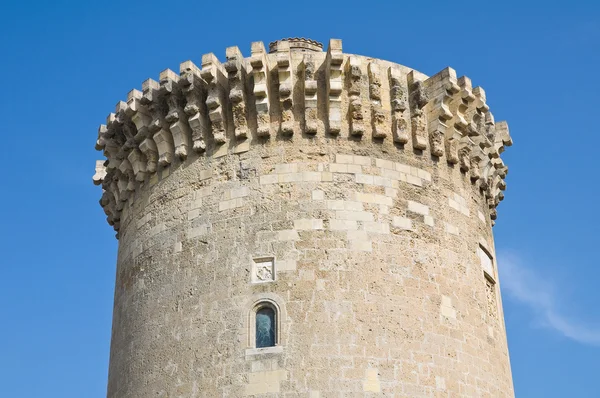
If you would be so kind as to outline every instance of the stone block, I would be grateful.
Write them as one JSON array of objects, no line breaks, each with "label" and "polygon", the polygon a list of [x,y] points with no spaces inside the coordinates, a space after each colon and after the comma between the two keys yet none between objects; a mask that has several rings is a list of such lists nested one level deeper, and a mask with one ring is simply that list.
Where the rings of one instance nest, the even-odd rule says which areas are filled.
[{"label": "stone block", "polygon": [[277,232],[279,236],[276,238],[280,241],[298,240],[299,238],[298,232],[295,230],[282,230]]},{"label": "stone block", "polygon": [[407,218],[398,216],[394,216],[392,225],[395,227],[405,230],[411,230],[413,229],[412,220],[411,220]]},{"label": "stone block", "polygon": [[415,213],[423,215],[429,215],[429,207],[420,203],[409,200],[408,203],[408,210]]}]

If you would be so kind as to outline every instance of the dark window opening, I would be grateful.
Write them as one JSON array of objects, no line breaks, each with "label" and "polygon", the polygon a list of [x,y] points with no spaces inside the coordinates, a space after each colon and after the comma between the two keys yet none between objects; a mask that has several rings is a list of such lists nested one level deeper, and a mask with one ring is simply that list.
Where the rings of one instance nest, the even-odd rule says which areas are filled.
[{"label": "dark window opening", "polygon": [[261,307],[256,313],[256,348],[272,347],[276,345],[276,329],[275,322],[276,322],[274,309],[270,307]]}]

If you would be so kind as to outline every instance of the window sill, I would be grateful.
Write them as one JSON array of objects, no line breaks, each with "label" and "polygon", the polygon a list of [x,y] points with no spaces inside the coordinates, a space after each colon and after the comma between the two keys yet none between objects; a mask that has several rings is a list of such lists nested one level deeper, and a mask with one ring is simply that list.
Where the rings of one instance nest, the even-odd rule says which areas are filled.
[{"label": "window sill", "polygon": [[283,346],[272,346],[274,347],[254,348],[249,348],[245,350],[245,354],[246,356],[250,356],[266,354],[279,354],[283,352]]}]

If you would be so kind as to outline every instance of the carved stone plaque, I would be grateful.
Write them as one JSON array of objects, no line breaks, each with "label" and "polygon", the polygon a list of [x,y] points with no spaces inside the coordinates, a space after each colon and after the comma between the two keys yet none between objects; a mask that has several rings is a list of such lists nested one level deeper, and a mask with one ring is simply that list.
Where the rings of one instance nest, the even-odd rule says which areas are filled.
[{"label": "carved stone plaque", "polygon": [[274,269],[274,258],[270,257],[260,258],[253,260],[252,274],[251,275],[253,283],[258,283],[269,282],[274,281],[275,270]]}]

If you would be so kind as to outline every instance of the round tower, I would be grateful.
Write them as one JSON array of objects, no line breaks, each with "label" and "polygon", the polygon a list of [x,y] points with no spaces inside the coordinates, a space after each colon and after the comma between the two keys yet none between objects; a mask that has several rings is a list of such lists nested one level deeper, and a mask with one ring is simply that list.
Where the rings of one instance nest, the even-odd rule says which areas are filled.
[{"label": "round tower", "polygon": [[165,69],[158,80],[145,80],[141,91],[133,89],[99,129],[97,147],[107,158],[97,163],[94,181],[103,187],[101,204],[119,240],[108,389],[108,397],[284,397],[443,396],[510,397],[514,395],[498,281],[492,229],[507,170],[499,155],[512,143],[506,123],[493,121],[484,90],[449,67],[430,77],[400,64],[342,52],[342,41],[331,39],[326,51],[314,40],[291,38],[271,43],[268,52],[262,42],[252,43],[250,57],[244,57],[237,47],[227,48],[224,64],[213,53],[202,56],[201,67],[186,60],[178,73]]}]

